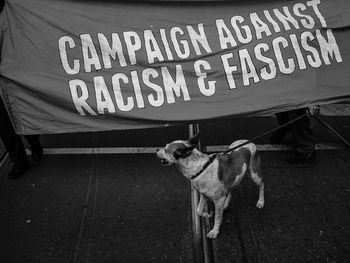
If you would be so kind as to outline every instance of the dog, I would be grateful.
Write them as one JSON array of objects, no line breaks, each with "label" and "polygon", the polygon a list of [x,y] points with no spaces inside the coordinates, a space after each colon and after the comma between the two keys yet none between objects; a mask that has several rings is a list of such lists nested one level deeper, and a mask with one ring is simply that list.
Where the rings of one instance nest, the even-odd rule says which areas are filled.
[{"label": "dog", "polygon": [[[175,164],[176,166],[185,177],[193,182],[193,186],[200,192],[200,200],[196,211],[199,216],[210,218],[213,214],[205,211],[205,207],[208,199],[214,202],[215,208],[214,226],[207,235],[208,238],[215,239],[219,233],[219,229],[223,218],[223,212],[228,206],[231,199],[231,193],[233,189],[237,187],[245,175],[248,173],[253,181],[259,187],[259,198],[255,206],[260,209],[264,207],[264,184],[262,180],[261,167],[261,160],[255,144],[249,143],[234,150],[229,153],[219,156],[205,154],[199,151],[196,147],[201,133],[198,133],[187,140],[177,140],[167,144],[164,148],[157,149],[156,153],[161,162],[165,166]],[[248,141],[245,140],[239,140],[232,143],[229,147],[231,149]]]}]

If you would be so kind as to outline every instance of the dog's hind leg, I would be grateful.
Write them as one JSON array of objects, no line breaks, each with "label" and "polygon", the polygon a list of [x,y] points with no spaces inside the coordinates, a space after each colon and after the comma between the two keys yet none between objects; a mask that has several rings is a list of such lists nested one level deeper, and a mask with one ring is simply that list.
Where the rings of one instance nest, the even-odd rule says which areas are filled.
[{"label": "dog's hind leg", "polygon": [[[259,198],[257,202],[256,207],[260,209],[263,208],[264,204],[264,183],[263,183],[261,178],[260,178],[257,173],[255,176],[254,174],[254,178],[256,178],[257,179],[253,179],[256,184],[258,185],[259,189]],[[253,175],[252,176],[253,178]]]},{"label": "dog's hind leg", "polygon": [[260,209],[263,208],[264,204],[264,184],[262,180],[262,176],[260,164],[260,158],[257,152],[255,152],[251,159],[250,167],[249,172],[251,177],[254,182],[259,188],[259,197],[256,207]]},{"label": "dog's hind leg", "polygon": [[211,212],[209,213],[205,211],[204,210],[207,203],[207,197],[205,195],[201,194],[200,195],[200,200],[198,205],[197,210],[196,209],[198,215],[201,216],[209,218],[214,214]]},{"label": "dog's hind leg", "polygon": [[207,234],[207,237],[212,239],[216,238],[219,233],[219,229],[222,221],[223,216],[224,206],[226,198],[226,196],[224,196],[219,199],[214,201],[215,207],[215,213],[214,226],[212,230]]}]

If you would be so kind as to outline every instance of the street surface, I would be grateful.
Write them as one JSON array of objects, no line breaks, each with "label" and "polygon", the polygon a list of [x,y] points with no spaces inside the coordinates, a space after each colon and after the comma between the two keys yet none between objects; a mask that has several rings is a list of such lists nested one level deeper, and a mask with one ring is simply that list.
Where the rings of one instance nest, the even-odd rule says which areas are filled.
[{"label": "street surface", "polygon": [[[9,180],[4,174],[0,178],[0,243],[0,257],[2,262],[97,262],[193,262],[191,222],[190,183],[173,167],[163,167],[154,154],[46,154],[38,165],[31,160],[31,169],[19,180]],[[263,148],[262,154],[266,201],[264,209],[258,210],[254,207],[258,197],[258,190],[249,180],[245,180],[235,192],[233,200],[225,213],[220,235],[213,243],[215,262],[318,262],[347,262],[350,257],[350,152],[322,126],[313,120],[312,124],[318,146],[333,145],[327,150],[318,150],[315,162],[297,166],[287,164],[285,159],[292,153],[281,146]],[[101,149],[125,147],[159,147],[172,140],[187,138],[188,131],[187,126],[179,126],[157,129],[61,135],[45,135],[40,138],[46,150],[67,148],[74,153],[74,149],[89,148]],[[234,140],[253,137],[275,127],[277,121],[272,117],[254,117],[200,123],[203,147],[228,145]],[[350,141],[350,116],[329,114],[325,119],[341,134]],[[255,142],[260,145],[270,145],[267,137]],[[282,145],[292,144],[292,138],[287,137]]]}]

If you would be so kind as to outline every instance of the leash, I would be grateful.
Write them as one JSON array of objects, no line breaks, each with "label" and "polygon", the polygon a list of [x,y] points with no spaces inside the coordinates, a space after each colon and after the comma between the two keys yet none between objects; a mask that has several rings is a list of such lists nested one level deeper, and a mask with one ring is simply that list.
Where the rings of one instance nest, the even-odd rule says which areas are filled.
[{"label": "leash", "polygon": [[254,141],[261,138],[289,125],[290,124],[295,122],[303,118],[308,115],[307,111],[306,113],[286,123],[275,128],[264,133],[254,137],[234,147],[233,147],[221,152],[213,154],[209,156],[209,160],[205,163],[201,170],[194,175],[189,178],[192,180],[196,178],[200,175],[200,174],[204,172],[207,167],[217,158],[221,156],[229,153],[237,149]]},{"label": "leash", "polygon": [[218,154],[214,154],[209,156],[209,160],[205,163],[201,170],[194,175],[190,177],[191,180],[195,179],[197,177],[206,170],[206,169],[218,156]]}]

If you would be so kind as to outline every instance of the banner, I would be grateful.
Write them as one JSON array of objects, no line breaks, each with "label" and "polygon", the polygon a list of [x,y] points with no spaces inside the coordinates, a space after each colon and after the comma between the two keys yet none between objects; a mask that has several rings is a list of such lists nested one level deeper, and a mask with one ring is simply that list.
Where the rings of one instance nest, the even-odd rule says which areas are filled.
[{"label": "banner", "polygon": [[1,15],[1,56],[0,73],[1,95],[6,104],[18,133],[24,134],[76,132],[153,127],[180,122],[198,121],[231,116],[267,114],[311,105],[338,102],[350,98],[350,0],[344,0],[195,2],[127,2],[75,0],[7,0]]}]

